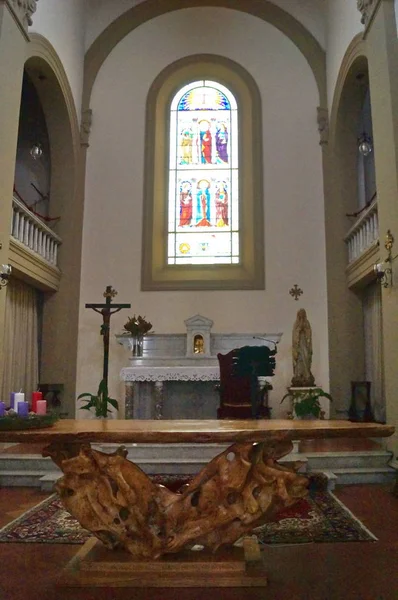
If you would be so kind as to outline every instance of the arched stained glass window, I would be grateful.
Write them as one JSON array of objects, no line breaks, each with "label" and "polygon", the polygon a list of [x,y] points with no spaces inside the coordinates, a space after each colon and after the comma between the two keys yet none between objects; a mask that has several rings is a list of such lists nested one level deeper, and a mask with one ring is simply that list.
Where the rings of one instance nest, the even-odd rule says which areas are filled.
[{"label": "arched stained glass window", "polygon": [[224,264],[239,263],[239,182],[238,159],[238,122],[237,105],[234,95],[224,86],[214,81],[200,80],[183,87],[174,97],[171,103],[170,125],[168,231],[168,264]]},{"label": "arched stained glass window", "polygon": [[223,57],[208,55],[194,55],[179,60],[165,68],[153,82],[147,97],[145,178],[143,212],[143,240],[141,289],[150,291],[169,290],[264,289],[264,224],[262,182],[262,151],[261,101],[259,91],[251,75],[236,63]]}]

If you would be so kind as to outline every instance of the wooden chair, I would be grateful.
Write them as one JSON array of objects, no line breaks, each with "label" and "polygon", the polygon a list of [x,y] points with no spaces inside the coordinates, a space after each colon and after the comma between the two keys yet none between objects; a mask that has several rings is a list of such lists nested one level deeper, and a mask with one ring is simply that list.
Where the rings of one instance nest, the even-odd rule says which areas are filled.
[{"label": "wooden chair", "polygon": [[274,375],[276,349],[272,350],[266,346],[246,346],[242,348],[235,349],[224,355],[219,352],[218,356],[220,371],[220,383],[219,387],[220,405],[217,411],[217,419],[231,419],[270,418],[270,409],[268,405],[268,393],[272,386],[267,380],[263,385],[259,384],[259,378]]}]

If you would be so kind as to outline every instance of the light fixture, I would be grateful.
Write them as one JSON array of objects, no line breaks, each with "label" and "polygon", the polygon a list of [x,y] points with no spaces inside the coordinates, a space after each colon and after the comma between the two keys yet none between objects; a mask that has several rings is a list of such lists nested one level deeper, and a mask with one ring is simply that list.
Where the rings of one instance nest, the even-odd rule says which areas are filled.
[{"label": "light fixture", "polygon": [[31,156],[36,160],[40,159],[43,153],[42,145],[39,143],[33,145],[30,151]]},{"label": "light fixture", "polygon": [[5,264],[4,264],[0,266],[0,288],[5,287],[8,283],[11,273],[12,269],[11,265]]},{"label": "light fixture", "polygon": [[358,149],[360,153],[361,154],[366,157],[367,156],[373,151],[373,145],[372,138],[369,136],[364,132],[363,132],[357,141],[358,143]]},{"label": "light fixture", "polygon": [[386,288],[392,286],[392,269],[386,265],[385,261],[384,263],[378,263],[374,265],[374,272],[378,281]]},{"label": "light fixture", "polygon": [[385,241],[384,245],[388,253],[387,257],[384,262],[378,263],[374,265],[374,272],[376,277],[385,288],[392,287],[393,283],[392,262],[393,261],[392,254],[392,249],[394,242],[394,238],[389,229],[385,237]]}]

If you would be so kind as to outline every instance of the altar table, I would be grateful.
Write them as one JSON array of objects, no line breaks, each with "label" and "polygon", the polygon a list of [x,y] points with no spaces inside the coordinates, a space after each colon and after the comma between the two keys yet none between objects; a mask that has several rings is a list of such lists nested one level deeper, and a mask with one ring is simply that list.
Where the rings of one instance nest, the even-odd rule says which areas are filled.
[{"label": "altar table", "polygon": [[[125,406],[126,418],[160,419],[164,418],[164,401],[167,394],[167,384],[174,383],[179,383],[166,409],[170,413],[165,417],[172,418],[174,412],[188,419],[193,414],[205,418],[209,416],[216,417],[219,403],[219,396],[215,389],[215,384],[219,382],[219,368],[217,359],[191,360],[190,364],[168,366],[162,365],[136,365],[122,369],[120,375],[125,384]],[[202,364],[208,361],[214,361],[214,364]],[[145,384],[149,384],[149,394],[146,388]],[[137,359],[143,363],[145,359]]]},{"label": "altar table", "polygon": [[374,438],[391,436],[395,430],[393,426],[375,423],[353,423],[343,420],[232,420],[139,420],[89,419],[80,420],[62,419],[49,428],[14,431],[0,431],[0,442],[49,443],[56,442],[133,443],[206,443],[245,442],[261,442],[276,435],[292,440],[335,438]]},{"label": "altar table", "polygon": [[[277,459],[291,452],[292,440],[306,439],[386,437],[394,434],[395,428],[389,425],[322,420],[306,421],[278,420],[216,421],[210,420],[135,421],[134,420],[60,420],[53,427],[20,431],[0,431],[0,442],[44,443],[44,455],[50,456],[65,473],[55,486],[66,508],[101,541],[90,538],[66,568],[60,580],[62,586],[183,587],[243,587],[268,585],[262,555],[255,539],[248,534],[257,526],[271,520],[281,507],[291,505],[306,495],[307,477],[278,464]],[[218,443],[233,442],[231,446],[203,468],[181,492],[175,493],[154,482],[136,466],[126,459],[127,451],[122,447],[114,453],[106,454],[90,448],[90,442],[135,443]],[[243,549],[231,546],[238,539],[242,539]],[[198,545],[205,549],[200,552],[193,551]],[[214,554],[220,545],[222,550]]]}]

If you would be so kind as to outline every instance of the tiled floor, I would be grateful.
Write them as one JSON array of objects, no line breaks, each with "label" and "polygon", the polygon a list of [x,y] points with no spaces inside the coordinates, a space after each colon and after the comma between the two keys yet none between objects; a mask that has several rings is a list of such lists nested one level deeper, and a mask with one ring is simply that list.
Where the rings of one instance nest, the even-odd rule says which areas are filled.
[{"label": "tiled floor", "polygon": [[[238,600],[398,600],[398,498],[391,493],[391,487],[376,485],[345,486],[337,490],[336,494],[346,505],[379,539],[375,542],[357,542],[333,544],[310,544],[279,547],[271,546],[263,551],[270,582],[268,588],[254,589],[209,588],[203,589],[155,589],[101,588],[72,589],[56,587],[55,580],[61,569],[76,551],[77,546],[50,544],[0,544],[0,600],[197,600],[201,599]],[[46,496],[33,488],[9,488],[0,490],[0,525],[4,524]]]}]

